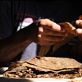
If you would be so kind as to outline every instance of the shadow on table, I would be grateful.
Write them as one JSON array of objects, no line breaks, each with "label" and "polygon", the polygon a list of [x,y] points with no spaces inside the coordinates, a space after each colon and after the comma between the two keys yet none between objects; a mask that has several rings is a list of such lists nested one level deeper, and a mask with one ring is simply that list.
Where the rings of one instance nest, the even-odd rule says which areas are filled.
[{"label": "shadow on table", "polygon": [[31,80],[25,79],[18,79],[10,78],[0,77],[0,82],[33,82]]}]

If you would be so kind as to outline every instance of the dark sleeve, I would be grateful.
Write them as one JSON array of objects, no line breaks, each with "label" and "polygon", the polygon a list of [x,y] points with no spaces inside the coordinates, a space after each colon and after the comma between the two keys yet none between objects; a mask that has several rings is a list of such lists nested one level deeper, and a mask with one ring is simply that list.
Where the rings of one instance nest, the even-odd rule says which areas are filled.
[{"label": "dark sleeve", "polygon": [[[3,1],[0,1],[0,37],[2,39],[11,36],[14,32],[16,32],[16,30],[19,23],[18,23],[19,21],[17,20],[17,8],[18,8],[18,2],[17,1],[15,2],[14,0],[3,0]],[[17,3],[16,2],[17,2]]]}]

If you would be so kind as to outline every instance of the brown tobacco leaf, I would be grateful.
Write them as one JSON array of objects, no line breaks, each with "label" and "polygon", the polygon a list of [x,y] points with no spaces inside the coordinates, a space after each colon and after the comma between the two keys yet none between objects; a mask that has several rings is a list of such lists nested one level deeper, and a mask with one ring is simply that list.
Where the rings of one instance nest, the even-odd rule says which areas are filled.
[{"label": "brown tobacco leaf", "polygon": [[[73,78],[73,74],[75,74],[74,77],[77,76],[78,73],[78,76],[82,76],[82,71],[80,70],[79,72],[79,70],[82,66],[82,64],[73,59],[69,58],[65,58],[53,57],[42,57],[40,58],[33,58],[32,60],[28,61],[19,61],[14,64],[11,65],[8,70],[4,73],[4,77],[6,77],[13,78],[11,77],[18,78],[40,78],[45,77],[43,78],[47,77],[45,78],[49,77],[47,78],[54,77],[66,77],[67,74],[68,74],[67,78],[69,75],[71,79],[72,76]],[[72,75],[70,76],[69,74],[70,74]]]},{"label": "brown tobacco leaf", "polygon": [[37,58],[38,57],[34,58],[28,61],[19,61],[14,64],[12,64],[9,68],[9,70],[13,70],[12,69],[23,67],[22,68],[26,66],[32,68],[36,68],[34,69],[41,70],[42,69],[44,71],[49,71],[58,70],[66,68],[80,68],[82,65],[82,64],[76,61],[75,59],[62,57],[41,57]]},{"label": "brown tobacco leaf", "polygon": [[71,58],[65,58],[61,57],[63,58],[59,57],[60,58],[56,57],[41,57],[40,59],[36,58],[33,59],[28,62],[30,63],[37,66],[38,67],[46,69],[55,70],[57,70],[67,68],[76,68],[81,67],[82,64]]}]

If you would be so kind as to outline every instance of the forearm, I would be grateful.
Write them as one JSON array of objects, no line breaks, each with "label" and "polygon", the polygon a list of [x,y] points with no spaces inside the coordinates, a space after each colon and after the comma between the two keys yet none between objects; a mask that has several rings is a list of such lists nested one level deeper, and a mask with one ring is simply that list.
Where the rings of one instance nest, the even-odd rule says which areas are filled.
[{"label": "forearm", "polygon": [[33,40],[35,38],[32,34],[34,33],[30,33],[33,31],[35,30],[32,30],[31,32],[28,30],[24,29],[25,30],[22,30],[18,32],[15,34],[13,35],[15,36],[12,36],[3,40],[0,41],[0,62],[5,63],[3,62],[8,62],[12,60],[14,58],[21,52],[25,49],[25,47],[29,45]]},{"label": "forearm", "polygon": [[[27,45],[31,43],[31,40],[29,39],[29,37],[26,38],[23,35],[22,36],[21,35],[19,35],[20,33],[19,34],[17,33],[15,36],[5,39],[0,42],[0,62],[7,62],[13,59],[13,58],[15,58],[17,55],[19,53],[24,50],[24,49]],[[18,35],[17,34],[18,34]],[[17,36],[16,35],[17,35]]]}]

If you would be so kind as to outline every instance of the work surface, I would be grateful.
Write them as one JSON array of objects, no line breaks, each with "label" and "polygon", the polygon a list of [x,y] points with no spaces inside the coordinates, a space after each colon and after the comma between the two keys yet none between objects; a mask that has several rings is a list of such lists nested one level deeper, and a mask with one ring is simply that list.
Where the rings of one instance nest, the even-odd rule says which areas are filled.
[{"label": "work surface", "polygon": [[59,78],[61,79],[49,78],[25,78],[27,79],[23,78],[25,79],[20,78],[22,79],[9,78],[0,77],[0,82],[82,82],[82,77],[80,78],[69,79]]}]

